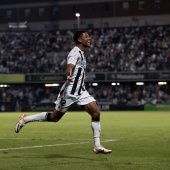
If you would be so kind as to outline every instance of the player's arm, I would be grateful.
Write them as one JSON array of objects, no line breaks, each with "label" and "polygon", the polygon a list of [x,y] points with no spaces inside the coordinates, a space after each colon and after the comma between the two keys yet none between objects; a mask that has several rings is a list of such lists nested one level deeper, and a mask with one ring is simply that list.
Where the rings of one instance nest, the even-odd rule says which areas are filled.
[{"label": "player's arm", "polygon": [[67,80],[72,81],[72,70],[74,69],[74,65],[72,64],[67,64],[66,71]]}]

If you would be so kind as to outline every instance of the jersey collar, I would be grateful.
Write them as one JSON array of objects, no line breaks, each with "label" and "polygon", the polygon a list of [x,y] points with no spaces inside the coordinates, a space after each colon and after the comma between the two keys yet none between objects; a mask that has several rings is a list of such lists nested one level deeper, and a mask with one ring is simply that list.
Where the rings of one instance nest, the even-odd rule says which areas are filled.
[{"label": "jersey collar", "polygon": [[82,51],[80,52],[84,54],[84,50],[83,52],[79,47],[75,46],[74,48],[75,48],[80,51]]}]

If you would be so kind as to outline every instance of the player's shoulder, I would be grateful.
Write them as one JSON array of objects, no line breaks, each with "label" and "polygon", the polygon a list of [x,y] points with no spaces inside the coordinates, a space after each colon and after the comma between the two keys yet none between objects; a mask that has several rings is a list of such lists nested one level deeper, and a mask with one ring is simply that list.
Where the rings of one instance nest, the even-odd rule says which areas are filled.
[{"label": "player's shoulder", "polygon": [[80,49],[79,48],[75,46],[70,52],[69,55],[73,56],[78,55],[80,55],[80,51],[79,53]]}]

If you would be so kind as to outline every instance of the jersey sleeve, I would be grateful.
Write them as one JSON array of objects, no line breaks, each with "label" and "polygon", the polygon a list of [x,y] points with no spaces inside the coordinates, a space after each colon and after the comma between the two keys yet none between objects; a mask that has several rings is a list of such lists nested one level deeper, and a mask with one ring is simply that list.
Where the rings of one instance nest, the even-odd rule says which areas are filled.
[{"label": "jersey sleeve", "polygon": [[68,55],[67,60],[67,64],[71,64],[76,65],[78,59],[79,57],[79,55],[76,49],[75,51],[71,51]]}]

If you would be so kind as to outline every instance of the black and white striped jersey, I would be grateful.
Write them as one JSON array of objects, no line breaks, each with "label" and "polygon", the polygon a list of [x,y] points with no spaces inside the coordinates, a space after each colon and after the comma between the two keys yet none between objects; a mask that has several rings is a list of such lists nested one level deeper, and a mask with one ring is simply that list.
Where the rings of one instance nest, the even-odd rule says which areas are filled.
[{"label": "black and white striped jersey", "polygon": [[67,88],[67,93],[70,93],[72,95],[76,95],[74,96],[81,95],[84,90],[85,90],[84,83],[85,76],[86,64],[86,58],[84,56],[84,52],[80,50],[76,45],[70,52],[67,57],[67,64],[73,64],[75,66],[73,70],[72,71],[72,80],[74,81],[70,82],[68,81],[64,84],[63,89],[64,91],[64,88]]},{"label": "black and white striped jersey", "polygon": [[86,64],[86,60],[84,56],[84,52],[80,50],[76,45],[70,52],[67,57],[67,64],[73,64],[74,66],[74,67],[72,71],[72,80],[74,81],[66,81],[61,88],[58,96],[56,101],[54,102],[56,105],[55,109],[63,113],[64,113],[69,109],[70,105],[71,105],[76,102],[79,105],[85,105],[91,102],[96,101],[88,92],[85,88],[84,82],[85,76]]}]

